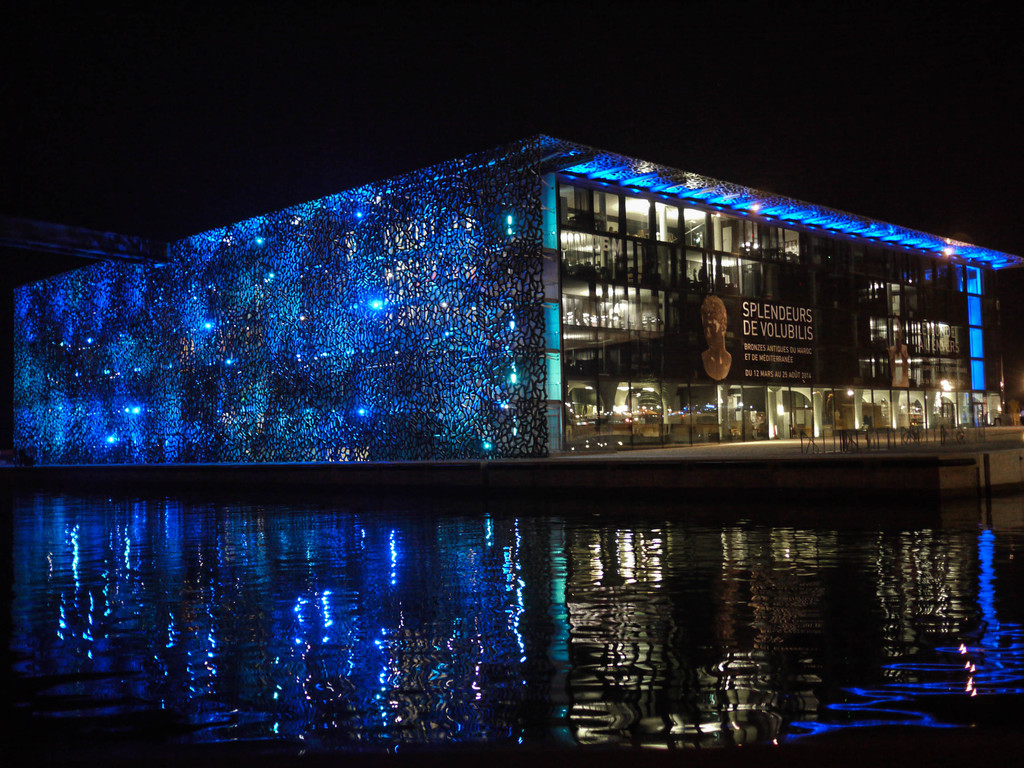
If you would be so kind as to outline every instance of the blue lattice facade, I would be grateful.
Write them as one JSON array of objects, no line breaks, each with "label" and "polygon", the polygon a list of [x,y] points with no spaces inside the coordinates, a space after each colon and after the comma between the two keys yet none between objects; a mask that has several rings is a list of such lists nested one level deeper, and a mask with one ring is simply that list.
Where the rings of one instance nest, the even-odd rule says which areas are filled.
[{"label": "blue lattice facade", "polygon": [[176,243],[165,266],[104,262],[19,290],[15,298],[15,445],[29,450],[40,463],[324,461],[539,456],[547,452],[539,154],[539,141],[531,140],[252,219]]}]

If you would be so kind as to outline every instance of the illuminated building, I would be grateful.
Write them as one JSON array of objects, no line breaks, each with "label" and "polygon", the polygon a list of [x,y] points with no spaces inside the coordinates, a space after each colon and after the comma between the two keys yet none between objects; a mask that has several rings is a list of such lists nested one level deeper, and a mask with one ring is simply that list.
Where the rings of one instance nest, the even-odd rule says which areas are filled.
[{"label": "illuminated building", "polygon": [[544,456],[552,451],[833,434],[841,430],[988,423],[1000,414],[996,302],[985,294],[994,270],[1022,262],[1017,257],[543,136],[537,137],[255,218],[172,244],[166,264],[105,262],[17,290],[15,301],[15,443],[46,463],[400,460]]}]

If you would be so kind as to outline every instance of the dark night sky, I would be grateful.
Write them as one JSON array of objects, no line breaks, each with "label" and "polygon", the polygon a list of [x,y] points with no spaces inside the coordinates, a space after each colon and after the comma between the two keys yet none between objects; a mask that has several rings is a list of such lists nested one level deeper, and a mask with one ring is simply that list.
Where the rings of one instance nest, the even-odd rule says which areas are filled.
[{"label": "dark night sky", "polygon": [[945,12],[928,2],[823,10],[820,3],[652,3],[528,5],[366,3],[357,9],[335,2],[117,4],[18,4],[5,12],[1,46],[0,213],[169,240],[540,132],[1022,255],[1019,128],[1015,112],[1024,89],[1024,69],[1015,26],[996,16],[967,17],[961,6]]}]

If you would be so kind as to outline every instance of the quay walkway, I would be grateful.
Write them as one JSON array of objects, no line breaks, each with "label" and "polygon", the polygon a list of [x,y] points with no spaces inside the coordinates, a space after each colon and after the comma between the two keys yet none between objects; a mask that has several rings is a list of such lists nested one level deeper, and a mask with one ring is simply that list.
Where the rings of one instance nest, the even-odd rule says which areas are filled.
[{"label": "quay walkway", "polygon": [[14,489],[103,492],[245,492],[265,494],[339,493],[485,495],[499,497],[520,494],[547,496],[594,494],[609,497],[678,497],[739,501],[767,495],[772,500],[818,500],[911,499],[919,501],[989,496],[1024,491],[1024,428],[992,427],[964,434],[963,439],[862,442],[857,448],[834,441],[809,447],[807,440],[782,440],[644,449],[611,453],[562,454],[543,459],[354,463],[119,465],[0,467],[0,483]]}]

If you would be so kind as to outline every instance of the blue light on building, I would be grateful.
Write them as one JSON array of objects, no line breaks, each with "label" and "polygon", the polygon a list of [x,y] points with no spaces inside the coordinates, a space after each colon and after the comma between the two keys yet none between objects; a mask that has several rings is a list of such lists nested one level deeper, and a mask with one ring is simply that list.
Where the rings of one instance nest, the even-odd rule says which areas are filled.
[{"label": "blue light on building", "polygon": [[[544,382],[543,313],[535,298],[541,286],[540,212],[536,207],[540,142],[534,139],[235,224],[178,242],[165,268],[104,262],[23,289],[18,302],[16,444],[30,446],[40,462],[380,460],[544,455],[547,445],[542,392],[521,386],[508,393],[503,363],[510,354],[539,386]],[[125,400],[139,405],[132,441],[110,440]],[[517,430],[485,403],[494,391],[516,404]],[[84,339],[91,358],[71,352],[76,339]],[[73,416],[58,417],[54,405],[64,400]]]}]

